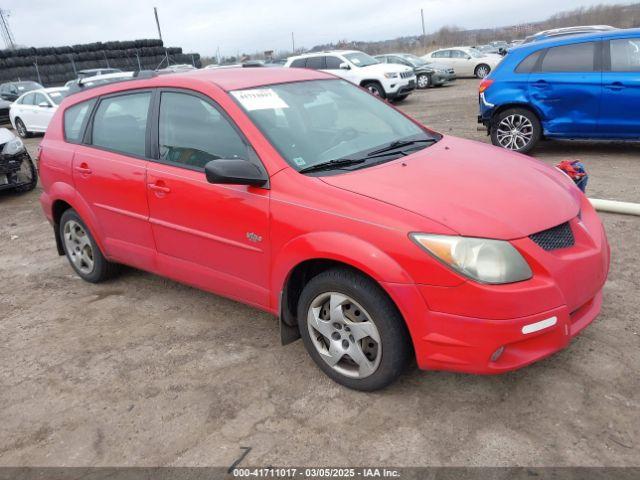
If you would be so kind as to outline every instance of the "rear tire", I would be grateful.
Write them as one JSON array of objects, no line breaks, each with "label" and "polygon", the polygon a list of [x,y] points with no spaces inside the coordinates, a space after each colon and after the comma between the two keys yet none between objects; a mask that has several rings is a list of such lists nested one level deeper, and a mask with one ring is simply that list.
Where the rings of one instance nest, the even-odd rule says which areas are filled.
[{"label": "rear tire", "polygon": [[116,274],[119,266],[106,260],[90,232],[76,211],[72,209],[68,209],[63,214],[60,220],[60,236],[65,253],[72,267],[79,276],[84,280],[91,283],[98,283],[107,280]]},{"label": "rear tire", "polygon": [[540,122],[537,116],[529,110],[521,108],[512,108],[503,111],[493,118],[491,125],[491,138],[493,145],[520,153],[526,153],[533,149],[540,139],[542,131]]},{"label": "rear tire", "polygon": [[383,87],[379,82],[375,81],[368,82],[362,83],[362,87],[369,91],[373,95],[378,97],[384,99],[386,98],[386,94]]},{"label": "rear tire", "polygon": [[319,368],[334,381],[349,388],[365,391],[378,390],[390,384],[404,372],[412,355],[412,344],[404,321],[395,305],[378,284],[368,277],[346,268],[336,268],[321,273],[310,280],[304,288],[298,303],[298,326],[306,349]]},{"label": "rear tire", "polygon": [[482,79],[489,75],[491,71],[491,67],[489,65],[485,64],[478,64],[475,69],[474,74],[477,78]]},{"label": "rear tire", "polygon": [[16,128],[16,130],[18,134],[21,138],[30,138],[33,134],[26,129],[26,127],[23,122],[18,116],[15,120]]}]

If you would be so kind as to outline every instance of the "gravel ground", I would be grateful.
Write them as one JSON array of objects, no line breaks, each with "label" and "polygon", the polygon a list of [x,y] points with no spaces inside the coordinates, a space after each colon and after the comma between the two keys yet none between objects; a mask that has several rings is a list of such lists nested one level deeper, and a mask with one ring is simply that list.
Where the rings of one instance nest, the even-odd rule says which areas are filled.
[{"label": "gravel ground", "polygon": [[[386,391],[368,394],[351,391],[332,383],[313,364],[300,342],[281,348],[276,320],[264,312],[139,271],[127,270],[113,281],[95,286],[82,282],[56,253],[52,232],[39,209],[38,190],[24,195],[0,194],[0,339],[0,466],[229,465],[250,447],[242,465],[368,465],[423,466],[427,465],[640,466],[640,277],[638,270],[639,218],[603,214],[614,253],[601,316],[565,350],[524,370],[499,376],[478,376],[413,370]],[[624,144],[547,142],[532,154],[552,164],[564,158],[582,158],[591,174],[590,194],[603,198],[640,202],[640,146]],[[475,124],[477,81],[465,80],[448,87],[415,93],[400,107],[437,130],[487,142]],[[33,152],[39,138],[27,142]]]}]

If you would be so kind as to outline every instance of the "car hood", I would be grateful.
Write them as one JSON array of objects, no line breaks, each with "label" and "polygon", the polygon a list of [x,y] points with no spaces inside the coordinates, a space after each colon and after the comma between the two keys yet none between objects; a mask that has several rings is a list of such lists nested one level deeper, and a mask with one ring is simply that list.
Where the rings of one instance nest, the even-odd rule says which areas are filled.
[{"label": "car hood", "polygon": [[561,173],[537,160],[486,144],[445,136],[437,144],[398,160],[344,174],[322,177],[323,181],[333,186],[381,201],[418,214],[444,225],[464,236],[472,236],[507,240],[521,238],[566,222],[578,214],[581,194]]},{"label": "car hood", "polygon": [[383,73],[394,73],[410,71],[413,72],[412,68],[403,65],[395,64],[385,64],[379,63],[381,64],[376,64],[363,67],[357,67],[362,70],[370,72]]},{"label": "car hood", "polygon": [[16,138],[16,137],[13,133],[13,132],[6,128],[0,128],[0,145],[2,145]]}]

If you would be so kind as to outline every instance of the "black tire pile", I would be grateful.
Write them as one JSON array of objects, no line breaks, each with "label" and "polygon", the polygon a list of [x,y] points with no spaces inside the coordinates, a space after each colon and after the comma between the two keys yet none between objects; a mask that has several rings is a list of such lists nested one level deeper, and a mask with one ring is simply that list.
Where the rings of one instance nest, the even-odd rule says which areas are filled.
[{"label": "black tire pile", "polygon": [[[141,40],[101,42],[58,47],[24,48],[12,50],[0,50],[0,83],[12,81],[27,80],[40,81],[45,87],[59,86],[77,77],[75,71],[87,69],[108,67],[121,69],[125,71],[137,71],[139,67],[137,53],[143,70],[153,70],[167,66],[166,56],[168,55],[171,64],[189,64],[201,68],[200,54],[184,54],[179,47],[164,47],[162,41],[157,39],[143,39]],[[37,62],[40,80],[35,66]]]}]

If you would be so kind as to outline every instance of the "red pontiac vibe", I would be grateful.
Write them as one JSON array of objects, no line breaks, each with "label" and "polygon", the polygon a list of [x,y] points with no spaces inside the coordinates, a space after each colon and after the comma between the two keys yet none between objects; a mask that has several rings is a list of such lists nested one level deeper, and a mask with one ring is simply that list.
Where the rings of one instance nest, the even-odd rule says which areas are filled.
[{"label": "red pontiac vibe", "polygon": [[564,174],[533,159],[495,147],[435,133],[365,91],[331,75],[311,70],[267,68],[208,70],[136,79],[88,89],[69,96],[57,111],[42,142],[39,158],[43,188],[41,204],[54,229],[59,254],[66,254],[77,275],[90,282],[103,281],[123,263],[261,308],[279,317],[283,344],[301,336],[309,353],[323,373],[347,387],[363,390],[380,389],[396,379],[414,356],[420,368],[488,374],[518,369],[562,349],[599,314],[610,254],[603,226],[587,199]]}]

